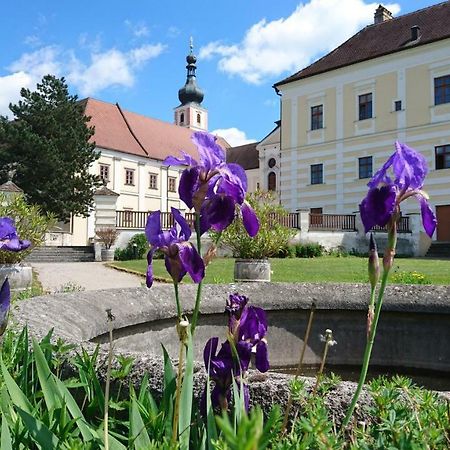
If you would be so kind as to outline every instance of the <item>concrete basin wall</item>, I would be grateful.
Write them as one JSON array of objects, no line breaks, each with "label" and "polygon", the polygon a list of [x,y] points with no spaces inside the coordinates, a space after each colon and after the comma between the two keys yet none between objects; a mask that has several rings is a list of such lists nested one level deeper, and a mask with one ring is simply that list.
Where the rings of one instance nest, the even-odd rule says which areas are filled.
[{"label": "concrete basin wall", "polygon": [[[340,365],[360,365],[365,342],[367,306],[369,299],[369,289],[367,285],[346,284],[244,283],[227,285],[206,285],[203,289],[202,314],[196,337],[196,357],[200,362],[204,343],[213,336],[225,337],[226,316],[223,312],[227,295],[232,292],[238,292],[249,296],[251,304],[263,307],[268,312],[270,359],[272,366],[287,366],[296,364],[304,335],[312,300],[316,302],[315,318],[305,359],[306,364],[317,363],[323,350],[323,343],[320,338],[326,328],[331,328],[339,345],[330,348],[328,363]],[[150,289],[142,288],[69,293],[35,298],[18,303],[14,314],[19,325],[28,324],[31,332],[38,336],[44,336],[52,326],[55,336],[77,343],[105,343],[108,327],[105,310],[111,307],[114,318],[115,350],[160,357],[162,342],[174,358],[177,353],[178,342],[174,327],[175,309],[172,285],[158,285]],[[372,365],[440,370],[450,372],[450,286],[388,286],[372,358]],[[179,289],[184,311],[192,311],[197,286],[183,284]]]}]

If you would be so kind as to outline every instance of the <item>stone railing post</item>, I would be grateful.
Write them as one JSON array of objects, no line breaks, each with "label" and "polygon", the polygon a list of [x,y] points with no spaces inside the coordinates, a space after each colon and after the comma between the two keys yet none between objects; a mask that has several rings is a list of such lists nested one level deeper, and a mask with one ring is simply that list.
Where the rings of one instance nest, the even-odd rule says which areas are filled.
[{"label": "stone railing post", "polygon": [[[94,196],[95,206],[95,231],[96,235],[98,230],[102,228],[116,228],[116,221],[117,199],[119,195],[105,186],[103,186],[95,192]],[[101,250],[102,248],[101,243],[96,236],[95,238],[94,243],[95,261],[101,261]]]},{"label": "stone railing post", "polygon": [[297,212],[299,217],[300,237],[300,241],[307,239],[307,237],[309,230],[309,209],[298,209],[296,210]]},{"label": "stone railing post", "polygon": [[409,227],[411,232],[410,239],[411,239],[412,253],[413,256],[424,256],[428,249],[430,240],[428,238],[422,231],[421,213],[410,213],[405,215],[409,217]]},{"label": "stone railing post", "polygon": [[359,212],[355,212],[357,213],[354,213],[356,217],[355,218],[355,226],[357,233],[357,237],[360,239],[364,239],[366,238],[366,234],[364,225],[361,219]]}]

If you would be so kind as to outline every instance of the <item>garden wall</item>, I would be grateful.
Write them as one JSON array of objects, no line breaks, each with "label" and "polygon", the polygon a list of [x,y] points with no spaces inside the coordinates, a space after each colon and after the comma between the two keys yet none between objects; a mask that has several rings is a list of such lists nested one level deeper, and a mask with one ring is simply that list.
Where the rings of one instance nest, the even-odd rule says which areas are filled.
[{"label": "garden wall", "polygon": [[[312,300],[316,301],[317,309],[305,361],[308,365],[318,362],[324,346],[319,336],[328,328],[332,329],[338,345],[330,349],[329,364],[350,365],[361,363],[366,337],[366,317],[369,298],[369,286],[350,284],[245,283],[227,285],[205,285],[203,291],[202,314],[196,337],[196,359],[201,362],[203,345],[212,336],[224,337],[226,318],[223,312],[228,293],[237,291],[249,296],[253,305],[265,307],[268,315],[270,356],[272,366],[295,365],[302,342]],[[72,293],[33,298],[19,303],[15,315],[20,323],[28,323],[33,333],[44,336],[50,327],[54,327],[55,335],[74,343],[105,342],[108,329],[105,310],[110,307],[115,317],[114,332],[117,350],[159,356],[162,342],[173,356],[177,354],[178,342],[174,326],[176,313],[172,285],[158,285],[149,290],[145,288]],[[388,367],[406,367],[450,371],[450,286],[389,286],[372,359],[373,364]],[[180,290],[183,307],[188,311],[193,307],[196,286],[181,284]]]}]

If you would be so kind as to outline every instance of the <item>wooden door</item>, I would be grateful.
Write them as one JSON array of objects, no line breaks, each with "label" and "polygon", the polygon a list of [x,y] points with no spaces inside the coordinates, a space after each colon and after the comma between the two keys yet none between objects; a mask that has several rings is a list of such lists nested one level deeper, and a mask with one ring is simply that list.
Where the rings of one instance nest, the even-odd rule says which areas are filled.
[{"label": "wooden door", "polygon": [[436,207],[437,227],[437,241],[450,241],[450,205],[445,205]]}]

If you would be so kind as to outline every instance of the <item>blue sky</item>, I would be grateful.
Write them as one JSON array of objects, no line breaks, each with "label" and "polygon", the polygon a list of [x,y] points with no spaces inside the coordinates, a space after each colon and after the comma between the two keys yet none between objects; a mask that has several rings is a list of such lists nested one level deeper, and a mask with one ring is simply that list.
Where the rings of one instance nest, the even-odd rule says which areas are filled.
[{"label": "blue sky", "polygon": [[[8,115],[8,103],[18,101],[21,86],[33,88],[45,73],[66,77],[72,93],[82,98],[89,96],[111,102],[118,102],[123,108],[169,122],[173,122],[173,108],[178,106],[177,91],[185,82],[185,62],[190,36],[194,39],[194,50],[198,57],[197,82],[206,94],[203,105],[209,110],[209,131],[217,130],[233,144],[238,145],[250,140],[261,140],[273,127],[273,122],[279,118],[279,101],[272,87],[273,83],[299,70],[332,49],[373,20],[373,14],[378,3],[365,0],[230,0],[224,1],[202,0],[183,1],[121,0],[62,1],[48,0],[17,0],[3,3],[0,33],[0,114]],[[428,0],[400,0],[384,4],[398,16],[438,2]]]}]

